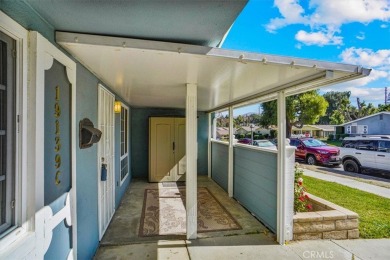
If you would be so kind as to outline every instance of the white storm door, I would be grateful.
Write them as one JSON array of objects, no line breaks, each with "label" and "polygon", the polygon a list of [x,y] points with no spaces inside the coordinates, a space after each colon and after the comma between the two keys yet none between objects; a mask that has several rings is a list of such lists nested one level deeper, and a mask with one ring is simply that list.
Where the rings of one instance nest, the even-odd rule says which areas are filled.
[{"label": "white storm door", "polygon": [[[101,85],[99,85],[98,104],[98,127],[102,132],[101,140],[98,144],[98,199],[99,221],[99,240],[102,238],[110,222],[115,210],[115,183],[114,160],[114,106],[115,96]],[[107,179],[104,181],[101,180],[102,165],[106,164],[107,174]]]}]

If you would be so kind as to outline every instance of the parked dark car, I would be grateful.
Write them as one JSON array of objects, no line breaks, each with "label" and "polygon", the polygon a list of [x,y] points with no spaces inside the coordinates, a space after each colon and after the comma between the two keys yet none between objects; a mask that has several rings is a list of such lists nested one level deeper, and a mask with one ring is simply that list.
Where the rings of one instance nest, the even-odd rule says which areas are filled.
[{"label": "parked dark car", "polygon": [[290,138],[290,146],[296,146],[297,148],[295,152],[295,158],[298,160],[303,160],[307,163],[311,165],[320,164],[337,166],[341,164],[340,154],[340,150],[338,147],[330,146],[319,140],[312,138]]},{"label": "parked dark car", "polygon": [[243,138],[241,139],[240,140],[239,138],[238,143],[245,144],[250,144],[248,145],[252,144],[252,140],[249,138]]}]

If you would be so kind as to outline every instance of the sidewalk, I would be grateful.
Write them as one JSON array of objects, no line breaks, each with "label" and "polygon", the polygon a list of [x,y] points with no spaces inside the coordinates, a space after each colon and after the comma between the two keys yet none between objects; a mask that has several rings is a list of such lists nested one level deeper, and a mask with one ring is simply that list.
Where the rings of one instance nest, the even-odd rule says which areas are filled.
[{"label": "sidewalk", "polygon": [[265,241],[262,233],[257,235],[247,235],[200,239],[187,241],[183,240],[175,240],[173,241],[161,240],[157,242],[150,243],[100,247],[95,259],[177,259],[181,260],[190,259],[198,260],[231,259],[294,259],[328,259],[347,260],[356,259],[366,260],[370,259],[381,260],[385,260],[390,259],[390,239],[354,240],[320,240],[292,242],[290,244],[283,246],[277,244],[271,240]]},{"label": "sidewalk", "polygon": [[354,188],[381,196],[390,199],[390,189],[358,181],[349,178],[345,178],[332,175],[323,173],[321,173],[306,169],[303,169],[304,173],[304,175],[308,176],[327,181],[334,182],[353,188]]}]

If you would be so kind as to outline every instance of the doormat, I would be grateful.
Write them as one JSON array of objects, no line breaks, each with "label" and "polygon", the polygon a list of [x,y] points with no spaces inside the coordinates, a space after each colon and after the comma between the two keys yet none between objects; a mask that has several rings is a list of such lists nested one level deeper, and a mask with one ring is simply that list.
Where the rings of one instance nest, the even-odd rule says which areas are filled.
[{"label": "doormat", "polygon": [[[186,235],[186,221],[185,198],[185,188],[165,188],[161,189],[145,189],[143,208],[140,225],[139,236],[145,237],[146,236]],[[206,187],[200,187],[197,192],[198,196],[198,232],[203,232],[222,231],[243,229],[233,217],[218,201],[210,192]]]}]

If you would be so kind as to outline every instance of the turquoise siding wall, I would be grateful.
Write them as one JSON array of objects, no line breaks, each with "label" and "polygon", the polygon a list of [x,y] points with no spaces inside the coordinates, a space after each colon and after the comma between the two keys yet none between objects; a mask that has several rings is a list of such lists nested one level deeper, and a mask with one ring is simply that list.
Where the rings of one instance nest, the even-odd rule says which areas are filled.
[{"label": "turquoise siding wall", "polygon": [[256,150],[238,147],[234,147],[234,197],[245,207],[250,211],[268,227],[274,232],[276,232],[277,208],[277,154]]},{"label": "turquoise siding wall", "polygon": [[[131,134],[132,144],[131,142],[132,158],[132,163],[133,177],[144,178],[148,178],[149,138],[149,117],[156,116],[185,116],[185,110],[181,109],[170,109],[148,108],[132,108],[131,113],[131,125],[132,129]],[[206,113],[202,112],[198,112],[198,161],[197,166],[199,175],[207,175],[208,159],[207,151],[208,147],[208,118]]]},{"label": "turquoise siding wall", "polygon": [[[93,145],[90,149],[77,149],[76,153],[77,161],[77,219],[78,259],[91,259],[94,255],[99,243],[98,222],[98,210],[97,163],[97,145]],[[89,118],[96,127],[98,118],[98,99],[97,86],[99,82],[95,76],[82,66],[77,64],[77,87],[76,98],[77,102],[76,115],[77,115],[76,122],[78,122],[84,118]],[[78,134],[77,136],[77,144],[79,141]]]},{"label": "turquoise siding wall", "polygon": [[[97,176],[97,146],[93,145],[90,149],[76,149],[77,189],[77,233],[78,259],[92,259],[99,244],[98,227],[98,192],[97,185],[98,181]],[[77,63],[76,89],[76,120],[77,124],[83,118],[89,118],[96,126],[98,117],[97,113],[98,109],[98,84],[101,81],[83,66]],[[55,36],[54,27],[37,15],[31,7],[23,1],[0,1],[0,10],[8,15],[17,22],[27,29],[37,31],[65,53],[69,56],[62,48],[55,43]],[[54,230],[53,238],[56,242],[47,253],[46,259],[64,259],[71,242],[71,235],[68,229],[63,228],[65,224],[62,224]],[[127,179],[121,186],[116,186],[116,205],[117,207],[131,180],[131,170],[130,175]],[[117,134],[119,129],[118,125],[119,121],[116,116],[115,152],[118,156],[119,138]],[[119,185],[119,157],[116,156],[116,183]],[[58,202],[56,201],[50,205],[56,213],[58,210]],[[131,167],[131,152],[129,155],[129,167]],[[76,143],[79,143],[78,132]],[[62,140],[64,142],[71,140]]]},{"label": "turquoise siding wall", "polygon": [[[91,259],[94,255],[99,243],[98,230],[98,189],[97,185],[98,181],[97,156],[97,146],[95,143],[91,148],[85,149],[77,149],[76,155],[77,157],[77,203],[78,245],[78,257],[81,259]],[[86,117],[90,119],[96,127],[98,120],[98,85],[100,82],[94,75],[81,65],[77,63],[77,109],[76,114],[77,118],[77,122]],[[120,147],[119,143],[120,141],[120,121],[119,114],[115,114],[115,121],[115,205],[117,208],[131,180],[131,172],[124,183],[120,186],[120,171],[119,173]],[[131,167],[131,152],[129,152],[129,167]],[[77,138],[77,143],[80,141]]]},{"label": "turquoise siding wall", "polygon": [[212,158],[211,156],[212,164],[212,179],[217,183],[227,192],[228,190],[228,145],[223,144],[215,142],[212,142]]}]

